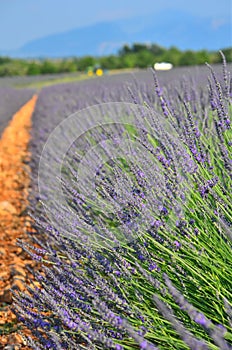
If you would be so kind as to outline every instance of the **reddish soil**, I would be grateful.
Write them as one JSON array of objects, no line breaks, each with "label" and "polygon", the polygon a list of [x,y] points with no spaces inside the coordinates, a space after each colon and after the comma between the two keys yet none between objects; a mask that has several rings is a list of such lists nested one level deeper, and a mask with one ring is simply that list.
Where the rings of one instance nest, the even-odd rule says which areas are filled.
[{"label": "reddish soil", "polygon": [[25,289],[25,283],[29,283],[30,275],[26,268],[27,265],[31,266],[35,265],[16,243],[17,238],[26,238],[25,229],[31,223],[26,215],[26,211],[28,204],[28,193],[30,169],[26,164],[30,157],[28,150],[28,145],[30,138],[31,118],[37,98],[36,94],[32,99],[21,108],[13,117],[11,121],[3,133],[0,142],[0,349],[14,350],[21,349],[28,349],[19,333],[20,325],[11,310],[12,298],[11,288]]}]

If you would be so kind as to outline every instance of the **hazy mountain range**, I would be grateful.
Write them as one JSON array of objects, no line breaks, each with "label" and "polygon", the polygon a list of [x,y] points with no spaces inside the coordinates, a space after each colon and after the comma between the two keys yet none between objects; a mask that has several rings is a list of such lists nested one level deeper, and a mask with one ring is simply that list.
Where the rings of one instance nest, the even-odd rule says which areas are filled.
[{"label": "hazy mountain range", "polygon": [[223,21],[219,19],[211,19],[195,17],[186,13],[182,13],[174,11],[169,11],[153,15],[138,17],[110,22],[102,22],[89,26],[77,28],[69,31],[43,37],[29,42],[17,50],[9,51],[0,50],[0,55],[8,55],[12,57],[61,57],[91,55],[98,56],[116,53],[123,44],[136,42],[143,43],[155,43],[165,47],[175,46],[181,49],[191,49],[196,50],[205,48],[209,50],[216,50],[227,47],[232,46],[232,26],[229,15],[227,21]]}]

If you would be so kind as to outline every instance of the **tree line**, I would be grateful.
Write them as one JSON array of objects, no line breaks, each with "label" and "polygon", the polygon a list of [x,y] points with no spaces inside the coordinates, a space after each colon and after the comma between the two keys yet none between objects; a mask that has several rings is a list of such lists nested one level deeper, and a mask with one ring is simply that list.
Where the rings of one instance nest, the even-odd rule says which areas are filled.
[{"label": "tree line", "polygon": [[[145,68],[153,65],[157,62],[169,62],[173,64],[173,66],[181,66],[200,65],[206,62],[213,64],[221,62],[221,57],[219,51],[197,50],[199,51],[187,50],[183,51],[173,46],[169,48],[165,48],[156,44],[147,45],[139,43],[135,43],[131,45],[125,45],[119,50],[117,54],[100,57],[87,56],[81,57],[74,57],[59,59],[53,59],[49,58],[45,59],[15,59],[8,57],[0,57],[0,76],[31,75],[62,73],[75,72],[84,72],[90,67],[98,65],[103,69],[108,70],[128,68]],[[232,62],[232,47],[222,49],[227,61],[228,62]]]}]

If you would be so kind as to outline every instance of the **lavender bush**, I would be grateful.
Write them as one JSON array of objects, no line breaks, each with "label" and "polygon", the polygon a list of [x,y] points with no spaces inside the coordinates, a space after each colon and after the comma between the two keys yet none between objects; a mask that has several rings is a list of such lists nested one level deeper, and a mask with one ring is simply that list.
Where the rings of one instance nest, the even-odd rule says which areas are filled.
[{"label": "lavender bush", "polygon": [[[36,246],[19,243],[36,261],[41,262],[41,269],[33,272],[41,287],[28,288],[28,293],[14,293],[14,309],[20,321],[33,332],[34,338],[27,337],[28,345],[35,349],[232,349],[231,273],[232,269],[231,246],[231,124],[231,94],[229,73],[224,60],[222,74],[218,76],[212,68],[208,66],[208,81],[201,75],[202,81],[187,77],[162,86],[153,71],[153,82],[133,80],[126,86],[116,79],[113,83],[105,80],[103,86],[97,81],[91,86],[86,83],[53,87],[42,91],[34,116],[32,151],[40,155],[47,136],[64,116],[98,102],[119,101],[128,106],[126,102],[133,102],[133,108],[124,110],[124,122],[91,129],[76,140],[63,159],[60,177],[51,165],[61,157],[59,142],[43,175],[55,180],[48,185],[44,181],[42,203],[38,201],[36,180],[32,181],[31,203],[36,232],[29,233]],[[92,147],[110,138],[114,141],[115,149],[122,150],[121,156],[111,157],[110,149],[104,142],[93,157],[107,159],[96,171],[94,181],[96,203],[91,189],[79,186],[78,170],[84,155]],[[122,146],[124,140],[135,142],[136,148],[129,156]],[[67,207],[58,201],[56,195],[58,183],[62,185]],[[34,157],[32,165],[34,176],[38,171],[39,159]],[[107,120],[113,119],[113,104],[109,104]],[[51,212],[56,222],[48,220]],[[54,199],[53,203],[49,200],[51,193]],[[64,137],[70,137],[72,129]]]}]

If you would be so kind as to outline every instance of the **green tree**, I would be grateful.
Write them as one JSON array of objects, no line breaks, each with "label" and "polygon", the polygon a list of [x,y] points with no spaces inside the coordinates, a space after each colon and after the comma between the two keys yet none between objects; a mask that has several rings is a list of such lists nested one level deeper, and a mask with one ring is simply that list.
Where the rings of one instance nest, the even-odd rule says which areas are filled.
[{"label": "green tree", "polygon": [[90,66],[92,66],[96,64],[96,60],[92,57],[90,56],[87,56],[80,58],[77,63],[77,69],[80,71],[84,71]]},{"label": "green tree", "polygon": [[121,68],[120,62],[121,60],[120,58],[114,55],[110,55],[110,56],[103,57],[99,59],[100,64],[103,69],[114,69]]},{"label": "green tree", "polygon": [[149,49],[153,54],[155,56],[160,56],[164,54],[167,50],[164,48],[156,44],[152,44],[150,48]]},{"label": "green tree", "polygon": [[0,65],[3,64],[8,63],[12,61],[9,57],[0,57]]},{"label": "green tree", "polygon": [[136,66],[139,68],[145,68],[149,66],[153,66],[154,62],[154,56],[150,51],[146,50],[141,50],[143,51],[139,51],[136,56]]},{"label": "green tree", "polygon": [[123,56],[127,54],[131,53],[131,49],[128,45],[124,45],[122,48],[122,49],[119,50],[119,56]]},{"label": "green tree", "polygon": [[136,65],[137,59],[137,55],[133,53],[129,53],[122,57],[121,61],[122,63],[122,67],[127,68],[134,68]]},{"label": "green tree", "polygon": [[196,53],[190,50],[186,50],[188,51],[183,52],[181,56],[179,61],[179,65],[183,66],[196,65],[197,63],[197,58]]},{"label": "green tree", "polygon": [[28,64],[27,71],[27,75],[39,75],[41,73],[41,69],[39,64],[34,62],[32,62]]},{"label": "green tree", "polygon": [[46,60],[42,62],[41,67],[41,74],[50,74],[57,73],[58,71],[57,67],[54,62],[53,62],[50,60]]},{"label": "green tree", "polygon": [[65,73],[78,71],[77,70],[77,65],[74,60],[74,59],[69,60],[65,59],[64,59],[59,63],[58,67],[58,71],[61,73]]},{"label": "green tree", "polygon": [[232,62],[232,48],[224,48],[226,49],[222,49],[222,51],[224,54],[227,62]]},{"label": "green tree", "polygon": [[148,46],[144,44],[136,43],[135,42],[132,46],[132,51],[133,53],[137,53],[143,51],[148,50]]},{"label": "green tree", "polygon": [[196,52],[195,56],[196,55],[197,64],[200,65],[205,64],[205,62],[209,62],[210,60],[210,54],[205,50],[201,50],[197,52]]},{"label": "green tree", "polygon": [[174,66],[178,66],[179,64],[180,58],[182,54],[180,50],[177,48],[173,46],[172,47],[164,52],[161,57],[161,61],[165,62],[169,62],[173,64]]}]

